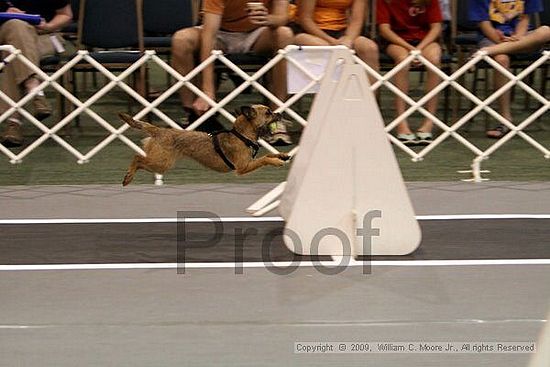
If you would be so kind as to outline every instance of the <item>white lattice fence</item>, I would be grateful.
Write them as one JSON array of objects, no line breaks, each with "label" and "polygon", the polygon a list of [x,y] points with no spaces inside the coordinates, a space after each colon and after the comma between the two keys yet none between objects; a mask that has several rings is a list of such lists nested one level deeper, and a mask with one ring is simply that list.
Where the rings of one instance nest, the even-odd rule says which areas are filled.
[{"label": "white lattice fence", "polygon": [[[236,118],[224,108],[250,86],[277,106],[277,112],[284,112],[294,120],[305,126],[307,122],[293,107],[310,89],[322,80],[323,75],[314,75],[293,56],[297,50],[334,50],[329,47],[304,47],[290,46],[280,51],[265,65],[252,75],[247,74],[218,51],[214,51],[210,57],[186,75],[181,75],[152,51],[148,51],[134,64],[119,75],[114,74],[90,57],[87,51],[80,51],[52,75],[46,74],[22,55],[20,51],[10,46],[0,46],[0,50],[7,54],[0,64],[0,71],[16,58],[27,65],[42,81],[39,87],[19,101],[13,101],[1,90],[0,97],[9,104],[9,109],[0,115],[0,125],[17,112],[41,131],[42,135],[16,154],[0,144],[0,151],[9,158],[11,163],[20,163],[25,157],[48,139],[52,139],[76,157],[78,163],[85,163],[117,139],[139,154],[144,154],[141,148],[124,135],[129,126],[124,125],[117,129],[92,109],[94,104],[114,88],[119,87],[143,107],[134,117],[138,119],[151,112],[171,127],[182,128],[159,108],[161,104],[183,87],[189,88],[192,92],[208,101],[212,108],[186,129],[194,129],[214,114],[219,113],[232,122]],[[550,51],[545,51],[540,58],[517,75],[511,73],[482,52],[478,52],[462,67],[448,75],[425,59],[418,51],[413,51],[405,60],[383,75],[376,72],[355,56],[355,61],[363,66],[368,74],[376,79],[371,88],[374,92],[383,86],[404,100],[409,106],[405,113],[388,123],[386,130],[392,143],[411,157],[413,161],[420,161],[451,136],[476,155],[472,163],[473,181],[481,181],[481,162],[517,135],[542,153],[545,158],[550,158],[550,150],[524,132],[525,128],[544,115],[550,108],[550,101],[522,80],[550,60]],[[221,62],[242,78],[243,82],[217,103],[190,82],[208,66],[216,62]],[[23,108],[36,94],[48,87],[52,87],[77,108],[48,128]],[[395,74],[414,61],[417,60],[440,77],[440,84],[416,101],[399,90],[391,81]],[[432,143],[417,152],[395,138],[390,132],[401,122],[416,112],[430,119],[442,132]],[[291,64],[310,80],[302,89],[285,101],[280,100],[258,81],[278,63],[284,61]],[[87,152],[82,152],[58,135],[59,131],[78,116],[85,113],[89,115],[97,124],[109,132],[109,136]],[[70,72],[75,65],[83,61],[88,62],[109,81],[85,101],[81,101],[68,91],[59,81],[62,76]],[[456,131],[483,111],[510,128],[511,132],[487,148],[483,150]],[[148,101],[127,84],[126,80],[136,71],[147,64],[156,64],[174,79],[175,83],[153,101]],[[500,95],[517,85],[540,103],[540,107],[516,125],[507,120],[490,106]],[[480,62],[486,63],[509,78],[509,82],[483,100],[459,83],[462,77]],[[423,106],[433,97],[442,92],[446,88],[452,88],[473,103],[473,107],[457,121],[451,124],[428,112]],[[275,148],[264,141],[259,143],[271,152],[278,152]],[[297,147],[290,152],[296,153]]]}]

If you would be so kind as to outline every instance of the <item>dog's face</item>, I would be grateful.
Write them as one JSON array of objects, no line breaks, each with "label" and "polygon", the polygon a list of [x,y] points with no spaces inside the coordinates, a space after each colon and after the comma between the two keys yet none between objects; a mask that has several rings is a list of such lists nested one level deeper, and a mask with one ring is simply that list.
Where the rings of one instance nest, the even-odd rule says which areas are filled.
[{"label": "dog's face", "polygon": [[269,107],[262,105],[257,104],[257,105],[246,106],[242,106],[240,110],[240,114],[245,117],[247,123],[251,124],[254,130],[257,134],[259,138],[270,136],[272,132],[270,125],[277,122],[281,120],[281,115],[278,113],[273,113]]}]

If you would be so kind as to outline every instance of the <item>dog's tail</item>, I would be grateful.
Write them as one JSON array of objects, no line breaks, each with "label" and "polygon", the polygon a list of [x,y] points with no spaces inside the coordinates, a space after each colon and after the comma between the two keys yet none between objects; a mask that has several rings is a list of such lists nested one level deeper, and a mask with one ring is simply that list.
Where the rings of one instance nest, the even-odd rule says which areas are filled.
[{"label": "dog's tail", "polygon": [[157,135],[160,131],[161,128],[158,127],[149,123],[142,121],[136,120],[130,115],[126,113],[119,113],[119,118],[126,123],[132,127],[136,129],[145,131],[149,135],[153,136]]}]

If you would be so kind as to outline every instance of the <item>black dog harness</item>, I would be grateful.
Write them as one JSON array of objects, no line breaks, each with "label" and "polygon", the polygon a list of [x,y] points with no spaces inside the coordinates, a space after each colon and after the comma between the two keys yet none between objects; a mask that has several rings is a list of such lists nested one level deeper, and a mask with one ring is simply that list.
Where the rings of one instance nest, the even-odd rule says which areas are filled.
[{"label": "black dog harness", "polygon": [[253,159],[257,154],[260,147],[258,143],[249,139],[234,129],[227,131],[220,131],[209,134],[211,136],[214,148],[218,155],[219,155],[230,170],[235,170],[235,166],[226,156],[221,148],[219,140],[218,135],[224,133],[228,133],[232,134],[242,141],[245,145],[251,149]]}]

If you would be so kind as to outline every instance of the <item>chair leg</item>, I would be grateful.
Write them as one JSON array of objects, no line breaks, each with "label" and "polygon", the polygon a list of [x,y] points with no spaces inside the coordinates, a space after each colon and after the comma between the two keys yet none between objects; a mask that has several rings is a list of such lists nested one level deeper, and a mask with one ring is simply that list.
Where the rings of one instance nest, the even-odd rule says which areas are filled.
[{"label": "chair leg", "polygon": [[[448,85],[445,89],[444,94],[444,111],[443,117],[445,124],[450,125],[449,120],[449,106],[451,102],[450,101],[450,88]],[[445,67],[444,72],[448,75],[450,75],[452,71],[450,67]]]},{"label": "chair leg", "polygon": [[[525,91],[524,90],[525,98],[525,104],[526,108],[530,108],[531,98],[530,94]],[[533,73],[529,74],[528,79],[528,85],[534,85],[535,79],[535,72],[536,74],[538,70],[535,70]]]},{"label": "chair leg", "polygon": [[[462,97],[461,93],[460,93],[453,88],[453,92],[454,96],[452,102],[452,113],[451,118],[453,123],[458,120],[458,114],[461,108]],[[458,47],[457,52],[458,50],[457,66],[462,66],[464,62],[464,55],[461,47]],[[459,84],[463,85],[466,79],[464,73],[457,81]]]},{"label": "chair leg", "polygon": [[[540,92],[543,97],[548,98],[546,94],[546,89],[547,84],[550,80],[550,75],[549,70],[548,63],[545,63],[541,69],[541,81]],[[538,122],[539,125],[542,130],[548,130],[546,127],[545,122],[541,119],[539,119]]]},{"label": "chair leg", "polygon": [[[485,77],[484,84],[484,98],[487,98],[488,94],[489,82],[489,69],[487,68],[485,68],[484,73],[484,79]],[[486,114],[485,112],[484,117],[485,130],[487,130],[489,126],[489,117],[487,113]]]},{"label": "chair leg", "polygon": [[546,97],[546,87],[547,83],[550,79],[548,64],[545,64],[542,69],[541,86],[541,95],[544,97]]},{"label": "chair leg", "polygon": [[[77,75],[74,69],[72,69],[71,72],[71,81],[72,93],[74,97],[78,99],[78,94],[77,79]],[[76,127],[80,127],[80,114],[76,116],[75,121],[75,125]],[[71,108],[74,107],[73,105]]]}]

